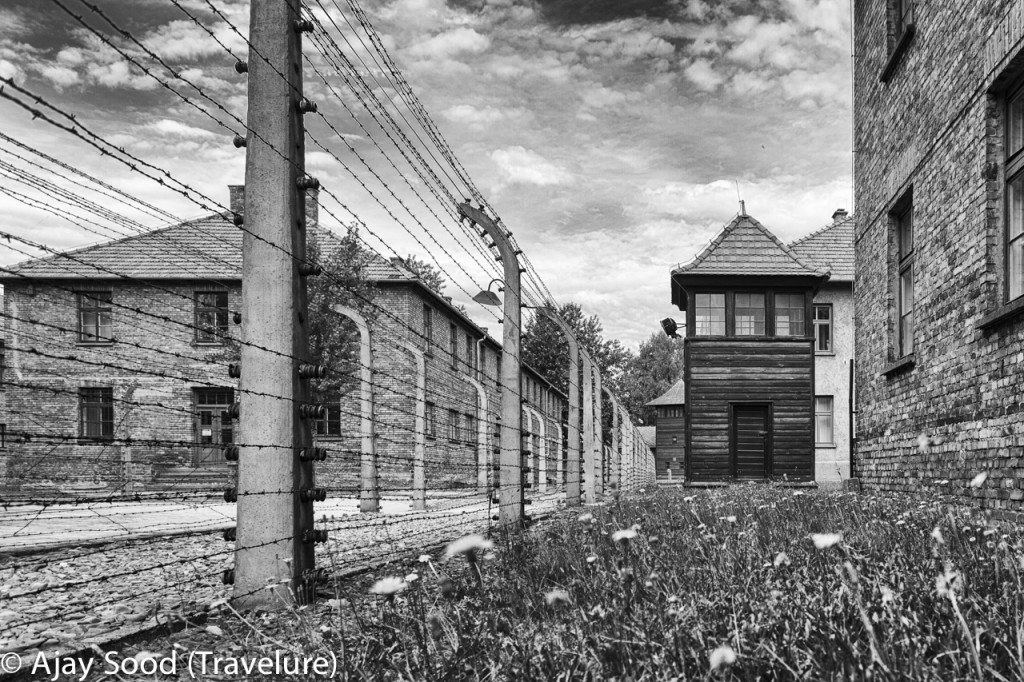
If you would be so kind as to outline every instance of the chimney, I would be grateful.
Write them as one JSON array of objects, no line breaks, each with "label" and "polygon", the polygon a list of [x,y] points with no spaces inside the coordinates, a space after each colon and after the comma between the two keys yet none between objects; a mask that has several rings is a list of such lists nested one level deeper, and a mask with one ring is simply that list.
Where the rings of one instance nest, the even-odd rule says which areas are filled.
[{"label": "chimney", "polygon": [[244,214],[244,198],[245,192],[244,185],[228,185],[230,199],[229,204],[230,210],[234,213],[241,215]]},{"label": "chimney", "polygon": [[[319,189],[307,189],[305,199],[306,225],[307,229],[314,229],[318,227],[318,201]],[[244,215],[244,209],[245,189],[244,185],[229,185],[229,207],[232,212],[240,215]]]},{"label": "chimney", "polygon": [[833,222],[837,222],[846,219],[848,215],[848,211],[843,208],[838,208],[832,215]]}]

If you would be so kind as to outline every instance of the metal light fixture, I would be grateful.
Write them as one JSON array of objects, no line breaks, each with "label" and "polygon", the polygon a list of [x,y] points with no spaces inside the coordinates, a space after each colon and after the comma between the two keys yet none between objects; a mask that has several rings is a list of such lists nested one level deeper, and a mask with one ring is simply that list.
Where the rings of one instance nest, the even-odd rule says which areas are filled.
[{"label": "metal light fixture", "polygon": [[[501,299],[496,292],[491,291],[491,287],[496,281],[500,284],[504,282],[500,279],[496,278],[491,280],[486,290],[481,291],[472,297],[472,300],[482,305],[489,306],[498,306],[502,303]],[[503,287],[499,286],[497,291],[504,291]]]},{"label": "metal light fixture", "polygon": [[660,323],[666,335],[672,338],[678,338],[677,328],[678,329],[676,321],[672,318],[665,318]]}]

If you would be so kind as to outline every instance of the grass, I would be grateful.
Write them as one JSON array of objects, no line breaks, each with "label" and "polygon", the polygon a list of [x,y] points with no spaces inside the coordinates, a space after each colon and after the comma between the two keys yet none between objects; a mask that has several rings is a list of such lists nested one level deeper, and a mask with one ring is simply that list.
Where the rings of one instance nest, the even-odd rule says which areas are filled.
[{"label": "grass", "polygon": [[[567,511],[530,533],[494,537],[494,550],[467,541],[472,550],[389,568],[358,584],[339,585],[337,598],[321,605],[239,618],[228,610],[212,619],[218,649],[251,655],[283,647],[307,654],[330,651],[339,655],[340,674],[357,679],[773,679],[1024,679],[1024,536],[1019,529],[989,526],[975,513],[943,503],[847,493],[806,492],[760,484],[694,493],[676,490],[656,491],[602,506]],[[385,577],[401,578],[390,585],[370,585]]]}]

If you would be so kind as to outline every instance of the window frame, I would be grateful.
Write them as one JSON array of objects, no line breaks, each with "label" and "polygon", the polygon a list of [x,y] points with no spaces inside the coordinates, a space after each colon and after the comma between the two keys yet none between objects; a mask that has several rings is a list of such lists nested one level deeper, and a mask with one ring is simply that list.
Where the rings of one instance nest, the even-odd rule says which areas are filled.
[{"label": "window frame", "polygon": [[[702,292],[694,292],[693,297],[694,324],[693,335],[695,337],[710,338],[723,337],[727,335],[727,295],[725,291],[704,291]],[[698,299],[702,296],[721,296],[721,333],[713,333],[713,329],[711,323],[711,317],[708,321],[709,332],[705,333],[701,333],[700,320],[700,314],[701,306],[698,305]],[[717,310],[718,306],[705,306],[704,309],[711,310]]]},{"label": "window frame", "polygon": [[427,352],[429,352],[433,342],[433,309],[429,304],[425,303],[422,306],[422,313],[423,335]]},{"label": "window frame", "polygon": [[[78,332],[77,343],[84,345],[109,345],[113,343],[113,292],[112,288],[91,290],[81,290],[76,292],[76,303],[78,323]],[[84,317],[88,312],[96,316],[92,331],[87,332]],[[108,300],[102,301],[98,297],[106,294]],[[106,326],[108,336],[102,336],[102,331]],[[85,305],[87,300],[95,301],[93,305]],[[105,315],[106,325],[101,322]]]},{"label": "window frame", "polygon": [[[812,307],[812,318],[815,355],[835,355],[834,342],[834,309],[832,303],[814,303]],[[828,348],[824,350],[820,349],[819,344],[820,339],[819,330],[823,327],[827,327]],[[828,320],[821,320],[818,317],[818,309],[828,310]]]},{"label": "window frame", "polygon": [[[84,386],[79,388],[78,394],[79,400],[79,439],[86,442],[101,442],[113,440],[114,432],[113,387],[99,386]],[[99,435],[89,433],[88,425],[99,425]],[[96,422],[91,419],[90,410],[99,410],[99,418]],[[88,399],[89,395],[97,395],[99,399]]]},{"label": "window frame", "polygon": [[449,345],[450,363],[451,369],[456,370],[458,367],[458,325],[454,322],[450,322],[449,327]]},{"label": "window frame", "polygon": [[459,435],[459,413],[456,409],[448,408],[448,439],[450,444],[457,444],[460,442]]},{"label": "window frame", "polygon": [[[895,277],[897,314],[896,319],[897,332],[896,337],[897,358],[903,358],[913,354],[915,346],[914,339],[916,328],[915,312],[916,308],[916,274],[914,270],[916,243],[914,231],[914,209],[912,200],[908,200],[899,210],[893,213],[894,226],[896,238],[896,272]],[[905,276],[910,285],[910,308],[908,313],[906,306],[904,286]],[[905,235],[909,235],[909,249],[905,241]],[[905,328],[905,322],[909,317],[909,330]],[[905,228],[909,218],[909,231]]]},{"label": "window frame", "polygon": [[[194,342],[198,345],[225,345],[229,330],[229,309],[230,301],[228,292],[224,290],[196,290],[193,295],[194,311]],[[214,313],[216,331],[211,331],[203,327],[200,320],[203,314]],[[200,305],[201,296],[210,296],[223,297],[223,306],[219,306],[219,302],[215,305]],[[202,336],[203,333],[207,334],[208,338]]]},{"label": "window frame", "polygon": [[[1017,235],[1012,235],[1013,217],[1011,202],[1011,187],[1014,182],[1021,181],[1021,194],[1024,195],[1024,81],[1012,88],[1005,99],[1005,123],[1003,127],[1004,143],[1004,182],[1003,186],[1005,218],[1002,231],[1003,279],[1003,302],[1007,303],[1020,300],[1024,297],[1024,200],[1019,217],[1020,231]],[[1012,150],[1011,145],[1014,119],[1011,115],[1013,104],[1020,101],[1021,110],[1018,122],[1021,141],[1018,148]],[[1019,249],[1018,268],[1014,273],[1011,269],[1013,249]]]},{"label": "window frame", "polygon": [[425,436],[427,439],[436,440],[437,436],[437,407],[435,403],[431,401],[425,401]]},{"label": "window frame", "polygon": [[[807,336],[807,319],[806,315],[807,301],[807,293],[800,291],[772,291],[771,301],[772,305],[772,336],[780,338],[803,338]],[[779,331],[779,313],[780,309],[789,311],[796,310],[800,310],[799,323],[796,330],[799,333],[793,333],[781,334]],[[785,306],[780,308],[779,304],[779,296],[798,297],[801,303],[799,307]],[[792,331],[793,324],[787,321],[787,327]]]},{"label": "window frame", "polygon": [[[733,314],[733,336],[740,337],[762,337],[767,336],[768,326],[767,308],[768,298],[765,291],[737,291],[733,293],[733,304],[732,308]],[[739,330],[739,315],[740,305],[736,299],[741,296],[748,296],[753,297],[760,296],[761,300],[761,327],[760,332],[757,331],[756,320],[756,316],[752,323],[751,333],[741,333]],[[743,310],[757,310],[757,307],[743,306]]]},{"label": "window frame", "polygon": [[[835,419],[835,399],[834,395],[815,395],[813,407],[814,419],[814,441],[816,447],[836,447]],[[818,418],[822,416],[828,416],[832,440],[828,441],[819,440]],[[828,399],[828,411],[818,409],[818,401],[822,399]]]}]

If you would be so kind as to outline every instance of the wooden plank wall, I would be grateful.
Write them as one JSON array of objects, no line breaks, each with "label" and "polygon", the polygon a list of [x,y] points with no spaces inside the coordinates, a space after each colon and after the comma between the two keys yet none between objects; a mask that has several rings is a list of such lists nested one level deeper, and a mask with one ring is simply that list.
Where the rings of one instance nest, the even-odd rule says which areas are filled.
[{"label": "wooden plank wall", "polygon": [[659,477],[667,476],[667,469],[671,465],[673,478],[682,478],[684,474],[685,452],[685,417],[659,417],[657,421],[656,436],[656,470]]},{"label": "wooden plank wall", "polygon": [[730,479],[732,475],[730,444],[729,406],[731,402],[762,402],[771,404],[772,424],[772,455],[770,465],[771,477],[779,478],[786,474],[791,480],[813,480],[814,469],[813,416],[813,355],[811,343],[807,340],[721,339],[707,340],[688,338],[685,345],[688,476],[693,481],[717,481]]}]

